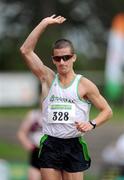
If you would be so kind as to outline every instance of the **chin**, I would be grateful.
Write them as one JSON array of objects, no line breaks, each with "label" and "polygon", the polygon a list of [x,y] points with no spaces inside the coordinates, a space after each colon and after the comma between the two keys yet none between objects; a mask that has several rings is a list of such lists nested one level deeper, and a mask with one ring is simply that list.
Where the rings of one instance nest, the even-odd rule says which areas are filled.
[{"label": "chin", "polygon": [[65,70],[61,70],[60,73],[63,74],[67,74],[68,72],[66,69]]},{"label": "chin", "polygon": [[66,74],[67,72],[67,70],[65,69],[61,70],[63,69],[59,70],[58,69],[58,73],[62,74]]}]

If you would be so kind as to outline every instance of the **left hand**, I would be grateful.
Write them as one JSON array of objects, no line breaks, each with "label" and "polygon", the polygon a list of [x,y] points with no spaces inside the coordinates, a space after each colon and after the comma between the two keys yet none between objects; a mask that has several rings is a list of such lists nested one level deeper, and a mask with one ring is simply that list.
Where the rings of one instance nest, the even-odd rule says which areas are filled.
[{"label": "left hand", "polygon": [[84,132],[84,133],[93,129],[93,126],[88,122],[75,122],[76,127],[78,131],[83,132]]},{"label": "left hand", "polygon": [[51,16],[43,19],[42,22],[43,23],[48,24],[46,25],[58,24],[62,24],[65,20],[66,22],[66,18],[62,16],[56,16],[55,14]]}]

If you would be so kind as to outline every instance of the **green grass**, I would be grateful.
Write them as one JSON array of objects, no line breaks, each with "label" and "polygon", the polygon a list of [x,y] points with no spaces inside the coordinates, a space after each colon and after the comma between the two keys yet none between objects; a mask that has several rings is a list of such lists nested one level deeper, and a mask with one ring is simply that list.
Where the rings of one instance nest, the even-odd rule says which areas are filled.
[{"label": "green grass", "polygon": [[11,170],[10,180],[26,180],[29,178],[27,177],[28,171],[28,165],[25,163],[21,163],[17,162],[11,163],[10,161],[10,172]]},{"label": "green grass", "polygon": [[21,161],[27,161],[27,153],[20,145],[8,142],[2,142],[4,141],[0,139],[0,156],[4,159],[12,161],[20,160]]},{"label": "green grass", "polygon": [[87,180],[98,180],[97,176],[92,175],[88,175],[84,173],[84,179]]},{"label": "green grass", "polygon": [[25,116],[26,113],[30,110],[36,108],[34,107],[17,107],[13,108],[14,107],[10,108],[0,108],[0,118],[6,118],[4,119],[11,118],[18,118],[16,119],[21,118],[24,116]]},{"label": "green grass", "polygon": [[113,114],[112,120],[117,121],[115,122],[122,121],[124,120],[124,106],[112,106]]}]

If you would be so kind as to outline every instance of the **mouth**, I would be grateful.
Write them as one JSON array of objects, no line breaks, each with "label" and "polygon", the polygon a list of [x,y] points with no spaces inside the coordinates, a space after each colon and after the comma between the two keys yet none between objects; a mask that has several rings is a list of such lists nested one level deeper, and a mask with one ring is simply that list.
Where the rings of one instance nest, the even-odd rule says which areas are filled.
[{"label": "mouth", "polygon": [[59,68],[64,68],[64,69],[68,67],[64,65],[60,65]]}]

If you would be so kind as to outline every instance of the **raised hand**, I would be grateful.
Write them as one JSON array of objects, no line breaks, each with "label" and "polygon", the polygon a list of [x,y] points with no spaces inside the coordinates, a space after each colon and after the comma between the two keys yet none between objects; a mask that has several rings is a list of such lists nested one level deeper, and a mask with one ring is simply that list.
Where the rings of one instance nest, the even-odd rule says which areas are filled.
[{"label": "raised hand", "polygon": [[58,24],[62,24],[65,20],[66,22],[66,18],[65,18],[62,16],[56,16],[55,14],[51,16],[43,19],[42,22],[46,23],[47,25]]}]

